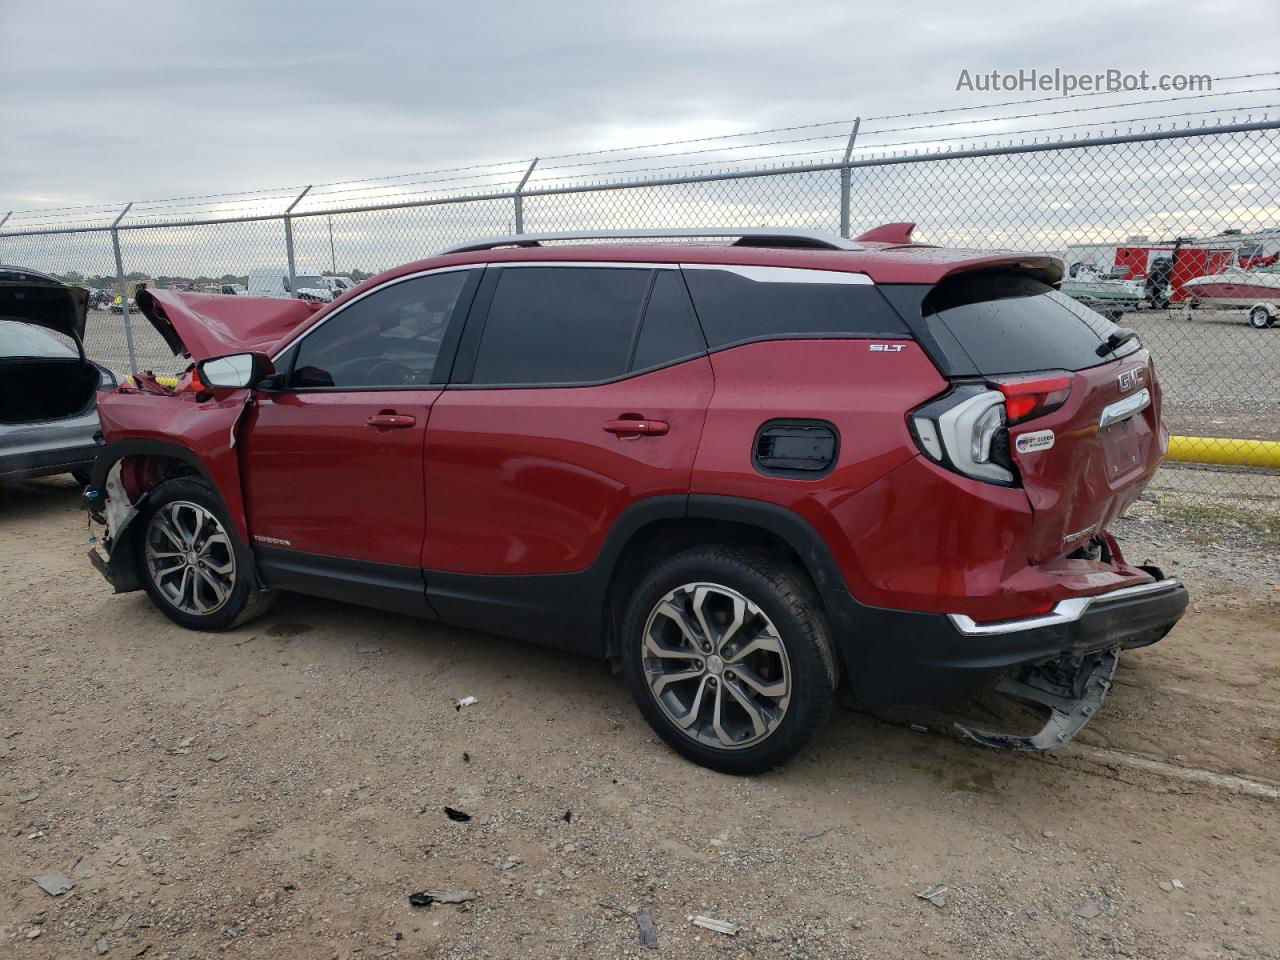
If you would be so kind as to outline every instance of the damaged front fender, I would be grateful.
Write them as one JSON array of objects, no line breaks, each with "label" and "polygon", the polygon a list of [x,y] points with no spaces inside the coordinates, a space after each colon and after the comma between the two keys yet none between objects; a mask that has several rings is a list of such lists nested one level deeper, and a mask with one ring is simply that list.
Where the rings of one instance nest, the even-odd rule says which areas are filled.
[{"label": "damaged front fender", "polygon": [[250,390],[222,391],[220,396],[160,396],[136,392],[118,392],[100,401],[99,414],[105,436],[123,438],[105,444],[100,451],[83,502],[91,518],[101,529],[88,558],[119,593],[142,589],[135,522],[152,487],[174,476],[196,475],[206,482],[220,498],[236,534],[245,545],[250,542],[238,461],[237,431],[252,395]]}]

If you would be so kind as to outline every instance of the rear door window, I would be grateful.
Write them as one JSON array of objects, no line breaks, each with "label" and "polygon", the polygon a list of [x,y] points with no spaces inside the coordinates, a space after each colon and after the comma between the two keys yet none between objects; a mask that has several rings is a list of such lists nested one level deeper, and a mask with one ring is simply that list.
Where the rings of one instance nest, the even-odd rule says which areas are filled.
[{"label": "rear door window", "polygon": [[685,267],[683,271],[695,308],[710,347],[714,349],[755,340],[789,338],[906,337],[907,325],[873,285],[860,275],[842,272],[770,267]]},{"label": "rear door window", "polygon": [[627,372],[633,341],[654,272],[645,268],[549,267],[502,267],[478,345],[471,382],[480,385],[531,385],[587,383],[619,378]]},{"label": "rear door window", "polygon": [[979,372],[988,376],[1056,369],[1077,370],[1102,364],[1140,348],[1135,338],[1108,355],[1099,357],[1098,348],[1118,327],[1105,317],[1038,280],[1014,274],[999,275],[975,274],[943,281],[924,301],[923,310],[927,320],[941,322],[968,354]]}]

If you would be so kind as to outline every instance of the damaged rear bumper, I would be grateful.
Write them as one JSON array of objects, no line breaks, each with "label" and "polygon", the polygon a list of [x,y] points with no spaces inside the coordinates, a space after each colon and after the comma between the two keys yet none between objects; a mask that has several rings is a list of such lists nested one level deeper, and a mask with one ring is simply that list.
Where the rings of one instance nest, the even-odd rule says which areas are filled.
[{"label": "damaged rear bumper", "polygon": [[[1157,581],[1093,596],[1065,600],[1044,616],[981,625],[962,615],[921,614],[862,606],[845,591],[825,592],[858,707],[871,710],[902,706],[941,707],[961,702],[995,686],[1001,693],[1071,715],[1070,722],[1059,716],[1033,742],[1007,742],[990,744],[1040,750],[1066,742],[1092,715],[1106,693],[1119,651],[1144,646],[1160,640],[1181,618],[1189,601],[1187,591],[1180,583],[1150,568]],[[966,730],[970,738],[1001,736]]]}]

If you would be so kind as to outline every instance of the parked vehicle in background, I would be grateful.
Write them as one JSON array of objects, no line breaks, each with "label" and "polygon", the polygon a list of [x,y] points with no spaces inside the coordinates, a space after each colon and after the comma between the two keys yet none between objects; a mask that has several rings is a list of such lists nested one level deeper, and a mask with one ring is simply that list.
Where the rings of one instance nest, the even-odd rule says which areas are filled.
[{"label": "parked vehicle in background", "polygon": [[307,299],[320,302],[329,302],[336,295],[326,282],[327,278],[317,271],[296,271],[292,286],[287,267],[262,267],[251,269],[248,274],[246,294],[252,296],[299,299]]},{"label": "parked vehicle in background", "polygon": [[[1129,563],[1107,526],[1141,494],[1168,448],[1156,371],[1135,335],[1060,293],[1061,262],[1032,254],[942,249],[909,243],[911,224],[891,224],[852,240],[801,231],[711,229],[604,235],[522,235],[467,245],[383,273],[332,306],[148,292],[139,307],[175,350],[194,362],[175,390],[145,381],[122,388],[101,405],[107,443],[85,500],[104,535],[89,556],[118,591],[143,589],[173,621],[198,630],[226,630],[261,612],[280,589],[344,599],[566,648],[617,662],[641,711],[666,743],[698,763],[737,774],[763,771],[793,756],[828,718],[840,685],[864,708],[956,702],[993,684],[1048,714],[1040,733],[959,728],[975,742],[1037,750],[1062,745],[1098,710],[1122,651],[1160,641],[1184,612],[1187,591],[1155,567]],[[728,238],[732,243],[590,241]]]},{"label": "parked vehicle in background", "polygon": [[349,290],[353,289],[358,285],[355,281],[348,277],[340,276],[330,276],[326,275],[319,278],[323,281],[325,288],[329,290],[334,299]]},{"label": "parked vehicle in background", "polygon": [[85,484],[98,451],[99,422],[96,409],[98,396],[116,387],[115,375],[85,358],[82,342],[89,300],[88,290],[66,285],[50,275],[19,267],[0,266],[0,480],[70,473]]},{"label": "parked vehicle in background", "polygon": [[224,295],[247,295],[248,291],[247,286],[237,283],[225,283],[220,285],[220,293]]}]

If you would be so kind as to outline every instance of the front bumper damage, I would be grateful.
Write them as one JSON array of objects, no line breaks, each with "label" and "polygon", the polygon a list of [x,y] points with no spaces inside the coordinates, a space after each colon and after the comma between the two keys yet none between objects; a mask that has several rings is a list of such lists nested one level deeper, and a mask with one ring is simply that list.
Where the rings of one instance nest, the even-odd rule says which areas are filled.
[{"label": "front bumper damage", "polygon": [[134,538],[126,536],[126,532],[139,513],[138,505],[131,502],[124,488],[121,476],[121,464],[117,462],[112,465],[104,477],[98,478],[99,471],[95,471],[95,479],[83,493],[83,503],[92,523],[98,527],[87,555],[90,562],[112,586],[116,593],[131,592],[142,588],[137,571]]}]

